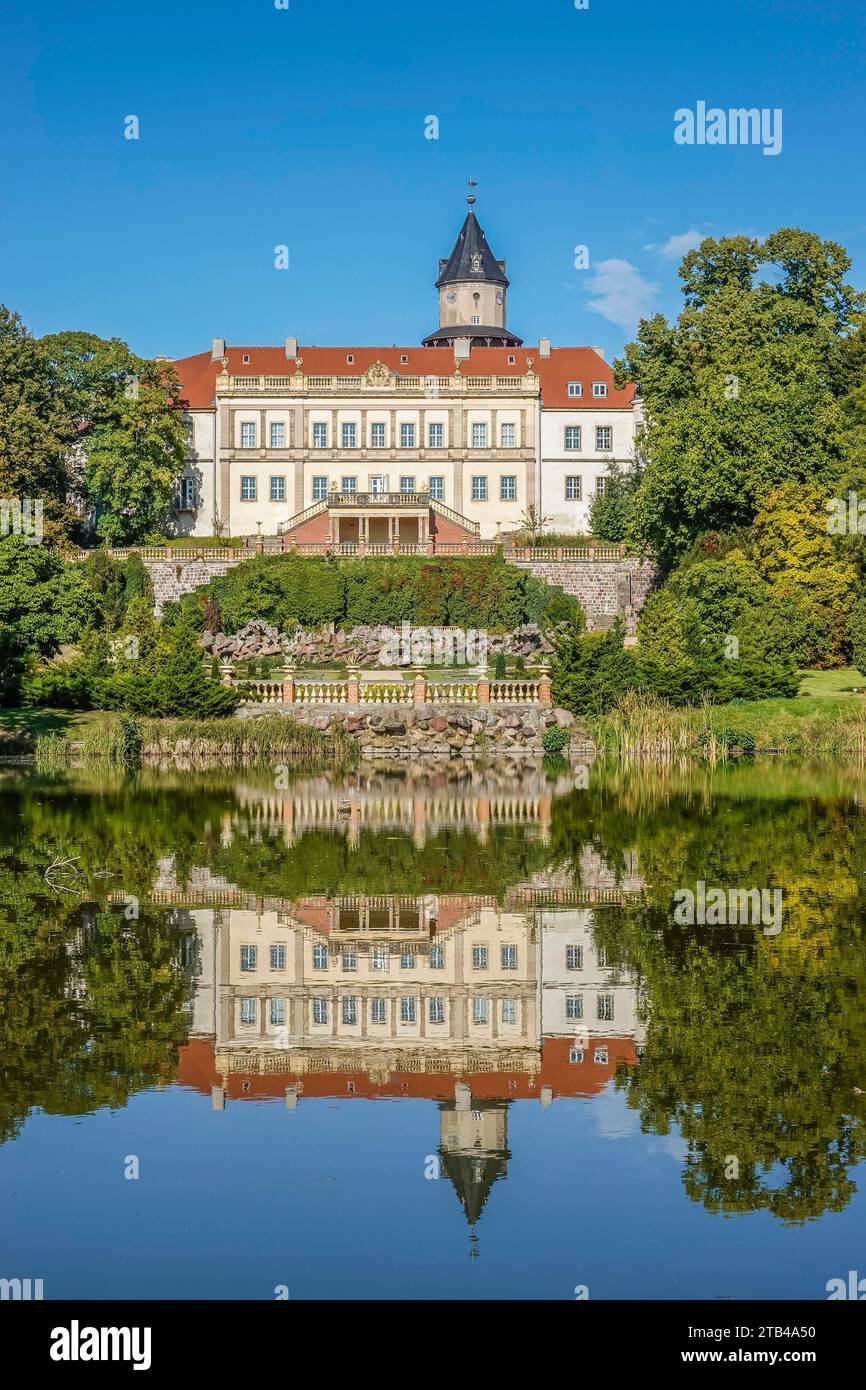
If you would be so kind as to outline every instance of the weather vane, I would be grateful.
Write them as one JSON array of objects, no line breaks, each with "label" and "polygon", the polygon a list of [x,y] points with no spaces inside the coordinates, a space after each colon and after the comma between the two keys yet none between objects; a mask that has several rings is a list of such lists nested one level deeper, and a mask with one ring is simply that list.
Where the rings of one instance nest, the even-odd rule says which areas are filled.
[{"label": "weather vane", "polygon": [[468,180],[469,192],[467,199],[467,203],[471,206],[476,202],[476,198],[472,191],[473,188],[477,186],[477,182],[471,178]]}]

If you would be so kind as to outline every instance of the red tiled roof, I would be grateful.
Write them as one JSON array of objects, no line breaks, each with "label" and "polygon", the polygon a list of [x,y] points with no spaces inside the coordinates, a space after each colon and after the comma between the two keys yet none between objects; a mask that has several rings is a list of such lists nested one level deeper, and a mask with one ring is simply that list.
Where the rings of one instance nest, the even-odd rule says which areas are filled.
[{"label": "red tiled roof", "polygon": [[[522,374],[528,370],[527,359],[533,359],[533,369],[541,379],[542,406],[546,408],[594,409],[631,409],[634,390],[632,384],[619,391],[612,386],[612,368],[590,347],[552,348],[549,358],[541,358],[537,347],[525,346],[521,348],[475,348],[462,364],[463,375]],[[361,375],[377,362],[405,375],[451,375],[455,367],[451,348],[352,346],[343,347],[298,347],[305,375]],[[212,361],[208,352],[176,360],[175,364],[182,387],[181,398],[191,410],[213,409],[216,378],[222,370],[220,360]],[[227,347],[228,368],[231,375],[293,375],[296,366],[281,347]],[[608,382],[608,394],[603,402],[592,398],[592,382]],[[573,380],[583,383],[583,397],[569,398],[566,385]]]}]

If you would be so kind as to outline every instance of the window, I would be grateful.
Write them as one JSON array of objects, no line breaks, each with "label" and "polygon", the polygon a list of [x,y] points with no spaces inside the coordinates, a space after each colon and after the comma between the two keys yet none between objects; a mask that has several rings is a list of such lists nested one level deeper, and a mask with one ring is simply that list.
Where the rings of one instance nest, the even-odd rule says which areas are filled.
[{"label": "window", "polygon": [[328,967],[328,956],[327,947],[322,944],[315,944],[313,947],[313,968],[316,970],[326,970]]},{"label": "window", "polygon": [[604,475],[596,478],[596,491],[597,495],[602,496],[606,493],[607,478]]},{"label": "window", "polygon": [[180,510],[194,510],[196,505],[196,497],[195,480],[192,478],[183,478],[180,480],[179,499],[179,506]]},{"label": "window", "polygon": [[472,424],[472,448],[487,448],[487,424],[482,422],[476,422]]},{"label": "window", "polygon": [[241,501],[257,501],[257,479],[253,476],[242,476],[240,482],[240,493]]},{"label": "window", "polygon": [[400,490],[401,494],[413,494],[416,490],[415,483],[416,481],[414,475],[405,475],[400,477]]},{"label": "window", "polygon": [[444,952],[444,946],[440,945],[434,945],[430,947],[429,962],[431,968],[440,969],[444,968],[445,963]]},{"label": "window", "polygon": [[472,315],[469,322],[473,325],[480,325],[481,320],[479,315]]},{"label": "window", "polygon": [[351,973],[357,971],[357,952],[353,949],[344,949],[341,958],[341,965],[344,972]]},{"label": "window", "polygon": [[596,444],[595,446],[597,451],[610,451],[612,448],[612,427],[608,426],[596,426]]},{"label": "window", "polygon": [[326,500],[328,492],[328,480],[327,476],[314,476],[312,480],[312,495],[313,501],[319,501]]},{"label": "window", "polygon": [[257,947],[248,945],[242,945],[240,951],[240,969],[244,972],[256,971],[257,961]]},{"label": "window", "polygon": [[428,483],[429,489],[429,495],[432,500],[444,500],[444,477],[440,476],[431,476]]},{"label": "window", "polygon": [[572,398],[580,398],[582,395],[582,383],[578,381],[572,381],[567,384],[567,395]]},{"label": "window", "polygon": [[315,422],[313,425],[313,448],[328,448],[328,426],[326,422]]},{"label": "window", "polygon": [[487,501],[487,480],[486,476],[473,476],[471,480],[471,497],[473,501]]},{"label": "window", "polygon": [[502,423],[500,429],[500,445],[504,448],[511,448],[515,447],[516,441],[516,427],[514,423]]},{"label": "window", "polygon": [[343,494],[354,495],[356,492],[357,478],[350,476],[344,476],[341,481],[341,490]]},{"label": "window", "polygon": [[255,1025],[257,1017],[257,1000],[253,997],[243,997],[240,1002],[241,1006],[241,1023],[248,1025]]},{"label": "window", "polygon": [[256,424],[252,422],[246,422],[241,424],[241,448],[256,448]]},{"label": "window", "polygon": [[401,969],[416,969],[417,959],[414,949],[410,948],[402,949],[400,960],[400,965]]},{"label": "window", "polygon": [[579,970],[583,968],[583,949],[581,945],[576,945],[570,944],[566,946],[566,968],[569,970]]},{"label": "window", "polygon": [[472,963],[473,969],[488,969],[488,948],[484,945],[477,945],[472,947]]},{"label": "window", "polygon": [[584,1049],[579,1047],[570,1048],[569,1055],[569,1062],[573,1064],[582,1064],[584,1061]]},{"label": "window", "polygon": [[517,969],[518,961],[518,949],[516,945],[503,945],[501,948],[501,969]]},{"label": "window", "polygon": [[415,997],[409,996],[402,996],[400,1000],[400,1019],[402,1023],[415,1023],[416,1019],[416,1001]]},{"label": "window", "polygon": [[401,448],[415,448],[415,427],[414,423],[402,423],[400,429],[400,436]]},{"label": "window", "polygon": [[284,1025],[286,1021],[286,1002],[285,998],[271,998],[270,1003],[270,1024],[277,1026]]},{"label": "window", "polygon": [[376,448],[385,448],[385,422],[380,422],[371,424],[371,447]]},{"label": "window", "polygon": [[582,494],[582,485],[580,476],[576,475],[570,475],[565,477],[565,499],[570,501],[581,500]]},{"label": "window", "polygon": [[514,354],[509,354],[507,359],[508,365],[514,365],[516,361]]},{"label": "window", "polygon": [[371,475],[369,481],[369,489],[371,494],[376,495],[384,494],[386,490],[386,478],[382,475]]},{"label": "window", "polygon": [[327,1025],[329,1020],[328,1015],[328,999],[324,997],[313,997],[313,1023],[320,1025]]},{"label": "window", "polygon": [[343,423],[341,436],[342,440],[342,447],[345,449],[353,449],[357,447],[357,427],[355,423]]},{"label": "window", "polygon": [[597,1065],[607,1065],[609,1060],[609,1055],[607,1047],[598,1047],[594,1049],[593,1056],[593,1062]]},{"label": "window", "polygon": [[386,972],[389,970],[389,953],[387,948],[382,946],[375,946],[371,948],[370,957],[370,966],[373,971]]},{"label": "window", "polygon": [[581,426],[566,426],[564,434],[564,445],[566,450],[579,450],[581,447]]},{"label": "window", "polygon": [[436,996],[429,998],[428,1015],[430,1024],[436,1023],[440,1024],[445,1022],[445,1002],[443,997]]},{"label": "window", "polygon": [[607,384],[604,382],[593,382],[592,387],[592,393],[594,398],[605,398],[607,395]]},{"label": "window", "polygon": [[355,359],[353,354],[349,353],[346,358],[347,364],[354,364]]},{"label": "window", "polygon": [[487,1024],[489,1019],[489,1002],[487,998],[483,996],[475,996],[473,999],[473,1022],[476,1024]]},{"label": "window", "polygon": [[358,1001],[357,996],[344,996],[341,1001],[341,1011],[342,1023],[345,1025],[356,1025],[358,1018],[358,1011],[357,1007]]},{"label": "window", "polygon": [[284,970],[286,967],[286,949],[285,944],[272,944],[270,948],[270,966],[272,970]]},{"label": "window", "polygon": [[570,1020],[582,1020],[583,1016],[583,996],[580,994],[568,994],[566,997],[566,1018]]},{"label": "window", "polygon": [[428,447],[433,448],[442,448],[444,445],[444,425],[441,423],[431,423],[428,427]]},{"label": "window", "polygon": [[387,1005],[385,997],[373,997],[371,1001],[371,1021],[375,1024],[384,1025],[387,1020]]},{"label": "window", "polygon": [[246,365],[250,364],[251,359],[249,354],[244,354],[242,358],[242,364]]},{"label": "window", "polygon": [[281,449],[285,447],[286,443],[286,427],[284,422],[272,422],[270,425],[270,447],[273,449]]},{"label": "window", "polygon": [[608,1022],[613,1021],[614,1017],[614,996],[611,994],[598,995],[597,1004],[597,1016],[598,1020]]},{"label": "window", "polygon": [[517,485],[517,480],[516,475],[509,475],[500,477],[500,500],[516,501]]},{"label": "window", "polygon": [[401,364],[408,364],[409,360],[408,354],[401,354],[401,359],[400,357]]},{"label": "window", "polygon": [[286,501],[286,481],[284,476],[271,476],[270,481],[270,500],[278,502]]},{"label": "window", "polygon": [[514,999],[507,998],[502,1000],[502,1023],[514,1025],[517,1021],[517,1001]]},{"label": "window", "polygon": [[598,966],[603,968],[607,966],[607,955],[606,948],[602,947],[597,947],[596,952],[597,962]]}]

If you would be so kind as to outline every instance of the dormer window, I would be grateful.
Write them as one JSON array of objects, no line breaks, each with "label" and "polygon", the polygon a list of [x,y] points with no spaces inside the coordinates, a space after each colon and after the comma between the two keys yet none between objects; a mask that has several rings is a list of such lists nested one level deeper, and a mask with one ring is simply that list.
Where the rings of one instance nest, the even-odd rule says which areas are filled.
[{"label": "dormer window", "polygon": [[242,360],[244,365],[250,364],[250,354],[244,354]]},{"label": "dormer window", "polygon": [[482,267],[482,256],[478,253],[471,254],[471,269],[474,271],[480,271]]},{"label": "dormer window", "polygon": [[594,398],[603,398],[607,396],[607,383],[603,382],[593,382],[592,393]]},{"label": "dormer window", "polygon": [[507,359],[508,365],[513,365],[516,363],[516,359],[514,355],[510,354]]},{"label": "dormer window", "polygon": [[401,359],[400,357],[401,364],[408,364],[409,360],[408,354],[401,354]]},{"label": "dormer window", "polygon": [[570,381],[567,386],[567,393],[570,398],[578,398],[582,396],[582,383],[578,381]]},{"label": "dormer window", "polygon": [[353,354],[347,354],[347,359],[346,357],[347,364],[354,364],[355,359]]}]

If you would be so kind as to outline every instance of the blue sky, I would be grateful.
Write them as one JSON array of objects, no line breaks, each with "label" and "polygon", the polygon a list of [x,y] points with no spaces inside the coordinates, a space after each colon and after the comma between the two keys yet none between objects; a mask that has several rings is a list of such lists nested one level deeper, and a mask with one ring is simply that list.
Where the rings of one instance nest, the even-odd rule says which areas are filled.
[{"label": "blue sky", "polygon": [[[286,11],[270,0],[153,0],[145,6],[100,0],[48,5],[5,0],[1,12],[5,76],[0,98],[0,294],[37,334],[76,328],[122,337],[144,355],[200,352],[218,335],[237,345],[279,343],[290,333],[307,343],[416,343],[436,325],[436,258],[448,254],[465,211],[466,179],[479,180],[477,212],[496,255],[509,261],[509,325],[530,342],[545,334],[559,344],[600,344],[612,355],[633,332],[639,313],[679,311],[678,250],[702,234],[766,233],[782,225],[799,225],[846,244],[854,259],[854,283],[866,286],[866,208],[862,189],[866,80],[863,0],[673,0],[591,0],[583,11],[570,0],[332,0],[290,0]],[[673,139],[675,110],[707,106],[783,109],[783,151],[773,158],[755,146],[678,146]],[[138,141],[124,139],[124,119],[133,114],[141,121]],[[574,269],[574,247],[589,247],[589,269]],[[273,268],[277,245],[289,247],[289,270]],[[439,119],[439,140],[425,139],[425,116]]]}]

